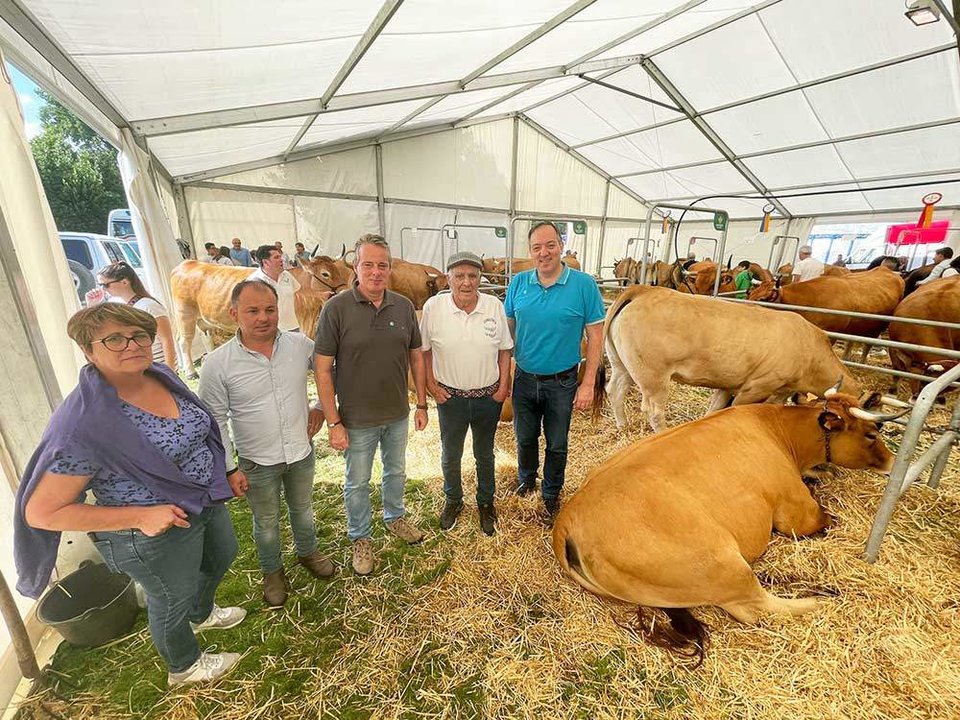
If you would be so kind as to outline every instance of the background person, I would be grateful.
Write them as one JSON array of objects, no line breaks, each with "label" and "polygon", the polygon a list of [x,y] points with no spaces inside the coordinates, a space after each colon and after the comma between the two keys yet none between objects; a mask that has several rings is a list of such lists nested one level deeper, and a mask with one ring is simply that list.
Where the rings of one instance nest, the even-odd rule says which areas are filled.
[{"label": "background person", "polygon": [[[323,423],[322,412],[308,407],[307,379],[313,364],[313,341],[299,333],[279,332],[277,325],[277,293],[269,284],[254,279],[237,284],[232,291],[230,314],[239,327],[235,337],[208,355],[201,370],[198,396],[208,405],[219,426],[224,441],[228,479],[236,495],[246,495],[253,517],[253,536],[260,565],[264,601],[274,608],[286,603],[288,586],[281,556],[280,523],[282,489],[299,563],[317,578],[329,578],[335,570],[332,562],[318,552],[312,499],[315,463],[315,456],[311,440]],[[233,461],[235,443],[238,459]]]},{"label": "background person", "polygon": [[356,575],[367,575],[373,571],[374,559],[371,537],[372,516],[369,487],[375,453],[379,445],[383,469],[381,488],[384,520],[387,530],[411,545],[423,540],[423,532],[404,517],[405,456],[408,428],[407,374],[411,369],[416,388],[415,430],[423,430],[428,423],[421,339],[413,306],[406,297],[387,290],[391,260],[389,246],[382,236],[367,233],[355,245],[355,268],[358,282],[351,291],[337,294],[324,304],[317,326],[314,363],[318,392],[328,427],[330,446],[344,452],[346,461],[344,495],[348,537],[353,542],[352,563]]},{"label": "background person", "polygon": [[236,265],[246,267],[255,267],[256,265],[250,251],[246,248],[242,247],[241,239],[235,236],[231,241],[232,246],[230,252],[230,256]]},{"label": "background person", "polygon": [[[152,315],[122,303],[102,303],[75,313],[66,330],[90,362],[81,371],[78,385],[54,412],[18,489],[15,522],[15,553],[21,594],[37,598],[49,581],[62,531],[87,531],[109,567],[134,579],[145,589],[151,639],[168,668],[168,685],[211,680],[224,674],[239,660],[239,653],[201,653],[194,631],[234,627],[247,613],[239,607],[221,608],[214,604],[215,591],[237,553],[237,541],[224,501],[234,496],[225,476],[225,458],[219,430],[208,409],[169,368],[151,363],[150,351],[157,325]],[[83,503],[86,490],[92,491],[96,505]]]},{"label": "background person", "polygon": [[825,267],[823,262],[817,259],[812,257],[812,246],[805,245],[799,248],[798,253],[799,260],[793,271],[793,278],[794,282],[800,282],[814,279],[823,275]]},{"label": "background person", "polygon": [[[219,257],[217,261],[220,264],[232,266],[236,266],[237,264],[232,258],[230,253],[230,249],[226,246],[219,246]],[[229,263],[223,262],[224,260],[229,261]]]},{"label": "background person", "polygon": [[[559,233],[553,224],[545,222],[533,225],[528,235],[529,254],[536,264],[534,268],[515,275],[508,288],[504,310],[514,332],[516,369],[512,394],[518,458],[518,494],[525,495],[535,491],[539,459],[539,437],[542,429],[546,442],[543,471],[542,495],[548,518],[551,522],[560,508],[560,495],[564,484],[570,423],[573,409],[584,410],[592,407],[596,372],[600,361],[605,310],[597,284],[588,274],[561,265],[562,244]],[[582,383],[577,387],[577,372],[581,357],[580,343],[586,331],[587,359]]]},{"label": "background person", "polygon": [[85,297],[88,306],[110,299],[115,299],[149,313],[155,318],[157,324],[156,337],[152,347],[152,357],[154,362],[163,363],[176,371],[177,365],[176,345],[168,312],[161,303],[148,293],[139,277],[130,265],[123,260],[101,268],[97,276],[98,289],[89,291]]},{"label": "background person", "polygon": [[247,280],[260,280],[266,282],[277,292],[279,317],[278,324],[280,330],[300,332],[299,323],[296,315],[294,301],[294,293],[302,287],[293,275],[285,270],[282,251],[271,245],[261,245],[255,252],[260,267],[249,276]]},{"label": "background person", "polygon": [[747,259],[738,263],[736,268],[737,272],[735,279],[735,285],[738,292],[736,296],[739,299],[746,299],[753,283],[753,275],[750,270],[751,263]]},{"label": "background person", "polygon": [[950,266],[954,253],[952,248],[948,247],[943,247],[936,250],[934,258],[935,265],[928,277],[916,284],[919,286],[932,282],[940,278],[943,274]]},{"label": "background person", "polygon": [[431,297],[423,307],[420,329],[427,387],[436,400],[441,437],[445,503],[440,519],[441,530],[451,530],[463,508],[461,462],[467,429],[471,431],[477,478],[476,498],[480,525],[485,534],[494,535],[496,515],[495,506],[494,439],[503,403],[509,391],[510,377],[510,351],[513,345],[502,303],[495,296],[478,293],[482,267],[482,260],[471,252],[459,252],[451,256],[447,264],[447,276],[451,292]]},{"label": "background person", "polygon": [[311,254],[307,252],[303,243],[297,242],[295,245],[296,252],[294,258],[294,264],[297,266],[301,266],[305,261],[309,261],[311,258]]}]

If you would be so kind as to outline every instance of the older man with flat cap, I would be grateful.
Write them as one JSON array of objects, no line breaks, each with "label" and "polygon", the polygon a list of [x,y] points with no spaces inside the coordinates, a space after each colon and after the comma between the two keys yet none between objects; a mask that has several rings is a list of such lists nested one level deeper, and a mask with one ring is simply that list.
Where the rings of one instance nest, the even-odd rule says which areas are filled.
[{"label": "older man with flat cap", "polygon": [[478,256],[470,252],[457,252],[447,261],[447,275],[451,292],[431,297],[423,307],[420,329],[428,391],[436,398],[441,436],[445,505],[440,517],[441,530],[452,529],[463,508],[463,493],[461,479],[461,462],[467,430],[471,430],[477,477],[476,498],[481,529],[488,535],[494,535],[496,515],[494,504],[494,439],[502,405],[510,388],[510,356],[513,343],[503,305],[497,297],[479,293],[482,263]]}]

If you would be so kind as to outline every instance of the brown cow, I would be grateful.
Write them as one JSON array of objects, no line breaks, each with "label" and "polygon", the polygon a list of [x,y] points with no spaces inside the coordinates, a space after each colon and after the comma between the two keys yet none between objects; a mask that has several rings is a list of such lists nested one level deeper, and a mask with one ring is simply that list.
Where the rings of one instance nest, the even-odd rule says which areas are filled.
[{"label": "brown cow", "polygon": [[[785,599],[765,591],[750,566],[766,549],[772,529],[789,536],[807,536],[826,528],[830,521],[801,479],[810,468],[828,461],[849,468],[889,472],[895,459],[878,435],[878,422],[892,416],[875,416],[859,408],[853,397],[821,389],[827,399],[814,405],[792,406],[756,405],[733,407],[641,440],[622,450],[595,469],[557,515],[552,534],[553,550],[564,572],[582,587],[596,594],[638,605],[637,629],[655,644],[703,660],[707,630],[686,608],[708,605],[719,606],[742,623],[753,624],[765,613],[797,615],[816,609],[820,601],[813,598]],[[643,606],[665,609],[671,623],[653,623],[643,614]]]},{"label": "brown cow", "polygon": [[[960,275],[937,280],[922,286],[901,301],[893,314],[897,317],[913,318],[960,323]],[[889,327],[889,339],[896,341],[960,351],[960,331],[947,328],[892,322]],[[933,373],[937,374],[955,365],[957,361],[927,352],[916,352],[892,348],[888,348],[893,369],[921,374]],[[913,396],[920,392],[920,381],[910,381]],[[895,381],[891,390],[896,393],[899,388],[899,383]]]},{"label": "brown cow", "polygon": [[[689,268],[687,277],[693,280],[693,287],[695,294],[704,295],[712,295],[716,279],[717,265],[711,260],[696,263]],[[735,281],[738,271],[734,269],[721,270],[721,277],[718,292],[723,293],[737,292]],[[761,282],[772,282],[774,278],[770,271],[756,263],[751,263],[750,270]],[[679,289],[683,292],[690,292],[689,284],[685,283]]]},{"label": "brown cow", "polygon": [[[825,276],[783,287],[777,287],[771,282],[764,282],[748,295],[748,299],[793,305],[888,315],[893,313],[902,296],[904,283],[899,274],[881,267],[869,271],[838,276]],[[798,312],[807,320],[825,331],[877,337],[887,325],[885,321],[862,319],[816,312]]]},{"label": "brown cow", "polygon": [[[226,266],[192,260],[186,260],[173,269],[170,278],[171,292],[175,306],[176,326],[188,376],[196,377],[192,348],[197,327],[211,335],[233,334],[237,327],[229,313],[230,297],[233,287],[250,276],[255,268]],[[315,330],[324,294],[303,286],[294,296],[296,313],[301,330],[312,338]],[[332,260],[329,268],[335,269]],[[299,302],[296,295],[302,295]]]},{"label": "brown cow", "polygon": [[[493,270],[486,270],[486,264],[483,272],[490,273],[491,279],[495,282],[503,282],[507,273],[506,258],[491,258],[492,262],[491,266]],[[535,268],[535,260],[528,257],[524,258],[515,258],[512,259],[511,273],[514,274]],[[562,263],[571,268],[579,270],[582,269],[580,263],[576,256],[567,255],[562,258]]]},{"label": "brown cow", "polygon": [[428,265],[406,261],[401,259],[392,259],[390,275],[387,288],[408,298],[413,304],[416,310],[420,310],[428,299],[439,292],[448,288],[448,282],[445,274],[440,270]]},{"label": "brown cow", "polygon": [[625,426],[624,396],[634,382],[642,392],[642,409],[655,432],[663,429],[670,379],[686,384],[716,389],[709,411],[720,410],[731,402],[735,405],[768,401],[782,401],[794,393],[817,393],[841,377],[844,391],[859,394],[859,386],[833,353],[828,336],[796,315],[712,298],[680,294],[664,288],[634,286],[624,291],[608,310],[604,328],[606,350],[611,366],[610,386],[604,387],[602,367],[598,372],[594,407],[597,414],[608,391],[618,427]]}]

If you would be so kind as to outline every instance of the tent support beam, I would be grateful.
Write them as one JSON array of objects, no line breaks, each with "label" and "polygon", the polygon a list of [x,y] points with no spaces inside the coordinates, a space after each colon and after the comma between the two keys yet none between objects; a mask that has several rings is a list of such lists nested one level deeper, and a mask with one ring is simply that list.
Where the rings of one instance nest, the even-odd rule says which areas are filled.
[{"label": "tent support beam", "polygon": [[[808,81],[722,105],[716,106],[699,112],[700,116],[744,106],[752,103],[866,73],[953,50],[957,47],[957,43],[950,43],[899,57]],[[594,139],[572,146],[576,149],[668,126],[685,120],[687,118],[681,117]]]},{"label": "tent support beam", "polygon": [[376,184],[378,212],[378,219],[380,235],[385,238],[387,233],[385,217],[384,183],[383,172],[382,145],[378,142],[375,146]]},{"label": "tent support beam", "polygon": [[463,88],[460,80],[447,81],[333,96],[324,108],[320,98],[292,101],[133,121],[129,124],[135,132],[146,136],[165,135],[297,117],[427,98],[464,92],[525,84],[530,82],[622,68],[640,62],[639,54],[591,61],[573,66],[554,66],[479,77]]},{"label": "tent support beam", "polygon": [[[339,89],[363,57],[402,4],[403,0],[385,0],[377,14],[331,82],[320,98],[321,107],[326,107],[331,99]],[[284,155],[289,155],[296,147],[317,118],[318,114],[313,114],[306,119],[300,129],[289,144]]]},{"label": "tent support beam", "polygon": [[[461,88],[465,88],[468,84],[480,77],[493,68],[521,51],[569,19],[596,2],[596,0],[578,0],[570,6],[509,47],[462,78],[459,83]],[[442,96],[430,100],[391,127],[387,132],[396,132],[404,125],[433,106],[444,100],[448,96]]]},{"label": "tent support beam", "polygon": [[645,58],[641,64],[644,69],[670,98],[674,102],[682,109],[687,117],[707,139],[740,173],[759,193],[765,195],[779,212],[785,217],[790,217],[789,211],[773,197],[769,197],[769,193],[758,178],[735,155],[731,149],[702,118],[698,116],[696,111],[693,107],[653,61],[649,58]]},{"label": "tent support beam", "polygon": [[572,149],[548,130],[540,125],[535,121],[520,113],[519,117],[529,126],[554,143],[555,146],[571,155],[584,164],[604,179],[608,180],[614,185],[634,199],[643,205],[648,206],[648,202],[634,191],[615,178],[611,176],[590,160],[579,153]]},{"label": "tent support beam", "polygon": [[285,196],[360,201],[379,202],[378,196],[335,192],[280,188],[245,184],[213,182],[198,182],[187,186],[192,188],[223,190],[237,192],[244,192]]}]

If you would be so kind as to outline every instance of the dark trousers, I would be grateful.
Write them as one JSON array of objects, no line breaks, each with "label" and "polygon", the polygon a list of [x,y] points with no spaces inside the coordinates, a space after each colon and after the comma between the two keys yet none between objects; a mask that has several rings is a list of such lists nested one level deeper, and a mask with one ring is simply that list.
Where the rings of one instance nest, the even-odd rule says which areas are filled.
[{"label": "dark trousers", "polygon": [[200,514],[188,516],[190,528],[172,527],[159,536],[150,537],[137,530],[129,530],[91,533],[97,548],[110,568],[127,574],[143,586],[147,599],[148,623],[154,644],[170,672],[180,672],[190,667],[199,657],[201,651],[189,622],[199,623],[208,618],[213,608],[216,589],[237,554],[237,543],[229,513],[222,503],[203,510]]},{"label": "dark trousers", "polygon": [[545,500],[558,498],[563,487],[568,448],[568,437],[577,385],[576,368],[541,381],[517,367],[514,378],[513,395],[514,423],[518,454],[518,482],[531,486],[535,485],[539,464],[539,439],[542,427],[546,442],[542,488],[542,495]]},{"label": "dark trousers", "polygon": [[448,503],[456,504],[462,501],[461,464],[466,433],[469,427],[472,433],[473,452],[476,464],[477,480],[477,505],[487,505],[493,502],[495,490],[494,463],[494,438],[503,403],[495,402],[491,396],[476,398],[452,397],[437,406],[442,448],[442,470],[444,478],[444,492]]}]

